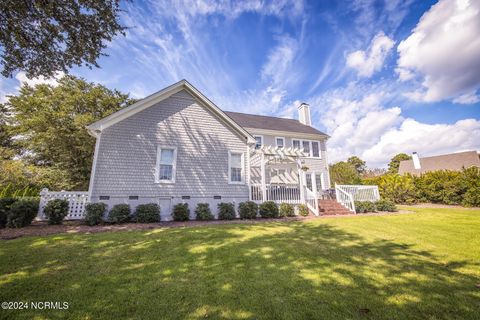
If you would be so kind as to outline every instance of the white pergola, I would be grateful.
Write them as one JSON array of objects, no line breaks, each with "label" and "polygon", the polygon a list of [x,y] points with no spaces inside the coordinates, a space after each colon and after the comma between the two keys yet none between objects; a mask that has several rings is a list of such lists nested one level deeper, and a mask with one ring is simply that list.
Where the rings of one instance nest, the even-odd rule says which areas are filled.
[{"label": "white pergola", "polygon": [[289,147],[290,148],[283,148],[268,146],[263,146],[258,149],[253,150],[255,153],[260,155],[261,183],[263,199],[267,199],[266,176],[266,165],[273,161],[280,163],[296,163],[299,176],[300,196],[303,201],[304,197],[303,184],[302,164],[300,158],[303,157],[307,157],[308,155],[304,153],[302,149]]}]

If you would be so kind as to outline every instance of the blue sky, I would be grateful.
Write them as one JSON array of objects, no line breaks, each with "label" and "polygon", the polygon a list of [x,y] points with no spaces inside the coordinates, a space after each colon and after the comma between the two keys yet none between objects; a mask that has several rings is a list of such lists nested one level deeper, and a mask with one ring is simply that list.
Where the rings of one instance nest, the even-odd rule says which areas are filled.
[{"label": "blue sky", "polygon": [[[187,79],[221,108],[227,110],[297,118],[296,108],[303,100],[311,105],[314,126],[332,135],[328,145],[331,162],[342,160],[351,155],[359,155],[372,167],[385,166],[395,153],[417,151],[423,156],[467,150],[480,150],[480,0],[402,1],[377,1],[369,0],[347,1],[226,1],[133,1],[123,3],[122,21],[129,29],[126,37],[118,37],[108,45],[108,56],[100,58],[101,69],[74,68],[71,73],[141,98],[183,78]],[[0,100],[7,94],[15,94],[21,82],[37,83],[49,80],[41,79],[28,80],[21,72],[11,79],[0,78]]]}]

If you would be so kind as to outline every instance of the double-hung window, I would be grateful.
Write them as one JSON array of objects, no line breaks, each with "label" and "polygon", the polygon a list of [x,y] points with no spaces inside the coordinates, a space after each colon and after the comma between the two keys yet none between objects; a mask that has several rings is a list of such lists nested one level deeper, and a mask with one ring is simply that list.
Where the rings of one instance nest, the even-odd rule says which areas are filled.
[{"label": "double-hung window", "polygon": [[229,183],[235,184],[239,184],[244,183],[243,162],[244,164],[243,153],[236,153],[232,152],[230,153],[229,154],[229,171],[228,169],[229,177]]},{"label": "double-hung window", "polygon": [[302,144],[304,153],[310,156],[311,156],[310,149],[311,151],[310,145],[310,141],[302,141]]},{"label": "double-hung window", "polygon": [[263,136],[254,136],[255,140],[255,149],[260,149],[262,147],[263,143]]},{"label": "double-hung window", "polygon": [[300,149],[301,147],[300,140],[292,140],[292,147],[295,149]]},{"label": "double-hung window", "polygon": [[157,159],[157,173],[156,182],[161,183],[175,183],[176,163],[176,155],[177,151],[176,147],[165,147],[163,146],[158,148]]},{"label": "double-hung window", "polygon": [[280,148],[284,148],[285,146],[285,138],[283,137],[277,137],[275,138],[276,142],[276,147]]},{"label": "double-hung window", "polygon": [[313,141],[311,142],[312,144],[312,157],[320,158],[318,157],[320,157],[320,153],[319,142],[317,141]]}]

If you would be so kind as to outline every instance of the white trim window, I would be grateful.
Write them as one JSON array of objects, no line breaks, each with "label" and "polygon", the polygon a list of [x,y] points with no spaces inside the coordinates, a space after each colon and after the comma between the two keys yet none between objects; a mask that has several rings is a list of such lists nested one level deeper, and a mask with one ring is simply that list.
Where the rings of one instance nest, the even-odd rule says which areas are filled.
[{"label": "white trim window", "polygon": [[321,158],[320,143],[319,141],[311,141],[311,150],[312,152],[311,156],[315,158]]},{"label": "white trim window", "polygon": [[275,141],[277,149],[278,148],[284,148],[285,146],[285,138],[283,137],[275,137]]},{"label": "white trim window", "polygon": [[311,155],[311,141],[305,140],[302,141],[303,152],[309,155],[310,157]]},{"label": "white trim window", "polygon": [[244,184],[245,179],[244,172],[244,153],[238,152],[229,152],[228,161],[228,180],[230,184]]},{"label": "white trim window", "polygon": [[177,148],[169,146],[159,146],[157,151],[156,180],[157,183],[175,183],[176,169]]},{"label": "white trim window", "polygon": [[301,141],[297,139],[292,139],[292,147],[295,149],[300,149],[301,147]]},{"label": "white trim window", "polygon": [[255,140],[255,149],[260,149],[263,145],[263,136],[259,135],[255,135],[253,136]]},{"label": "white trim window", "polygon": [[308,140],[292,139],[292,146],[293,148],[297,148],[302,150],[311,158],[320,158],[321,160],[321,142],[319,141]]}]

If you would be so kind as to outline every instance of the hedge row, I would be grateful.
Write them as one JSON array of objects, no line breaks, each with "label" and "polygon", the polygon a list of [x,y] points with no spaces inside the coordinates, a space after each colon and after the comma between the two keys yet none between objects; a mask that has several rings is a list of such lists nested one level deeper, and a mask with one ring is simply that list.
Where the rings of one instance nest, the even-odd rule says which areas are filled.
[{"label": "hedge row", "polygon": [[356,213],[364,213],[371,212],[384,211],[393,212],[397,211],[397,209],[395,205],[392,201],[383,199],[385,200],[380,200],[375,202],[367,201],[355,201],[355,207]]},{"label": "hedge row", "polygon": [[452,205],[461,205],[469,207],[476,206],[480,206],[480,169],[476,167],[472,167],[461,171],[452,171],[444,170],[428,172],[420,176],[389,174],[373,178],[365,179],[363,183],[368,184],[378,185],[382,198],[390,200],[396,203],[410,204],[422,202],[438,203]]}]

